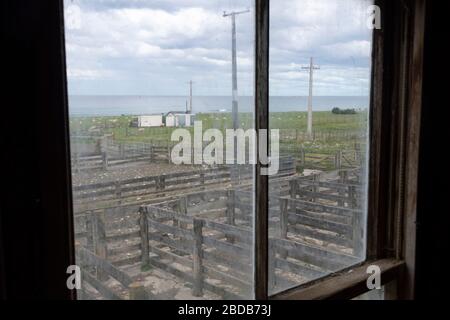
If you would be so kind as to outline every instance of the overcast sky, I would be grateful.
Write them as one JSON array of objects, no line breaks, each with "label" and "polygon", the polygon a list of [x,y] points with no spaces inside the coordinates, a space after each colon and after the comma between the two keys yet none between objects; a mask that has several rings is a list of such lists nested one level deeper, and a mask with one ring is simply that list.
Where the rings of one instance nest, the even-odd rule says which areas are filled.
[{"label": "overcast sky", "polygon": [[[252,12],[237,17],[238,77],[239,94],[248,96],[253,94],[253,55],[254,45],[253,0],[65,0],[66,22],[66,42],[69,88],[70,94],[93,95],[157,95],[182,96],[188,93],[188,80],[194,80],[194,91],[196,95],[231,95],[231,20],[222,16],[224,11],[250,9]],[[315,72],[314,94],[327,96],[344,95],[358,96],[369,95],[371,32],[366,26],[367,8],[372,2],[363,0],[271,0],[271,35],[270,86],[272,95],[303,96],[308,94],[308,73],[300,68],[309,63],[309,57],[313,56],[320,69]]]}]

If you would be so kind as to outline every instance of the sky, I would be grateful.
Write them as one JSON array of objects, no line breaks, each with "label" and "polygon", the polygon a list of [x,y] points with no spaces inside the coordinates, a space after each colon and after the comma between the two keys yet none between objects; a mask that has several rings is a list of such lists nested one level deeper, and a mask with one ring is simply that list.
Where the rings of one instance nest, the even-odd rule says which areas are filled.
[{"label": "sky", "polygon": [[[239,95],[250,97],[253,93],[254,69],[254,0],[65,0],[65,28],[68,82],[70,95],[130,95],[185,96],[189,91],[188,81],[194,81],[194,95],[213,96],[231,96],[231,19],[223,16],[223,12],[251,9],[249,13],[236,17],[237,30],[238,84]],[[367,26],[367,9],[372,1],[360,0],[271,0],[270,20],[270,94],[278,96],[308,96],[309,72],[301,68],[308,65],[310,57],[314,57],[316,65],[321,68],[314,73],[314,94],[320,96],[365,96],[369,94],[370,77],[371,31]]]}]

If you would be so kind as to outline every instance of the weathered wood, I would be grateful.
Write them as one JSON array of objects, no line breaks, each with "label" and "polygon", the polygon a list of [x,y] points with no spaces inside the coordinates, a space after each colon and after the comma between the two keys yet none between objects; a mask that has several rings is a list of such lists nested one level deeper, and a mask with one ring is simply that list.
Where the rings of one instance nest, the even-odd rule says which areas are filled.
[{"label": "weathered wood", "polygon": [[[279,231],[280,231],[279,235],[281,239],[287,239],[288,235],[288,223],[289,225],[288,216],[288,205],[289,203],[287,199],[280,199],[279,205],[280,207],[280,213],[279,218],[280,222]],[[288,253],[286,249],[279,253],[282,259],[286,259],[288,255]]]},{"label": "weathered wood", "polygon": [[345,183],[341,183],[338,181],[333,182],[317,181],[306,179],[298,179],[297,181],[300,185],[305,186],[315,186],[332,191],[338,192],[339,191],[347,191],[349,186],[354,186],[356,191],[359,193],[363,193],[363,187],[359,184],[349,183],[351,182]]},{"label": "weathered wood", "polygon": [[140,237],[140,231],[134,231],[136,232],[132,232],[121,234],[107,235],[106,240],[108,241],[106,242],[120,241],[127,240]]},{"label": "weathered wood", "polygon": [[276,258],[275,265],[276,263],[276,268],[277,268],[285,272],[287,272],[307,278],[310,281],[317,279],[326,275],[325,271],[320,271],[307,266],[296,263],[295,262],[283,259]]},{"label": "weathered wood", "polygon": [[[96,211],[92,214],[94,227],[94,240],[95,254],[105,260],[107,260],[108,256],[107,247],[106,237],[105,220],[105,213],[104,209],[99,211]],[[108,275],[103,272],[100,268],[97,268],[97,278],[101,281],[105,281],[108,279]]]},{"label": "weathered wood", "polygon": [[142,282],[134,282],[128,287],[129,291],[129,299],[132,300],[147,300],[149,299],[149,295],[145,288],[144,283]]},{"label": "weathered wood", "polygon": [[[181,197],[179,200],[178,206],[178,210],[179,214],[183,216],[187,216],[188,214],[188,201],[187,197]],[[180,224],[180,228],[185,229],[187,229],[187,225],[185,222],[181,222]]]},{"label": "weathered wood", "polygon": [[352,236],[353,242],[353,255],[357,256],[358,257],[362,257],[364,256],[365,248],[365,224],[362,222],[365,220],[362,214],[357,212],[354,217],[353,226],[352,227],[353,232]]},{"label": "weathered wood", "polygon": [[358,193],[357,195],[356,188],[353,186],[349,186],[348,195],[349,199],[349,207],[355,209],[359,208]]},{"label": "weathered wood", "polygon": [[302,225],[297,224],[295,225],[291,225],[288,227],[288,231],[296,235],[300,235],[301,236],[316,239],[328,243],[347,247],[348,248],[353,248],[353,241],[349,238],[342,235],[332,234],[318,230],[314,228]]},{"label": "weathered wood", "polygon": [[[228,272],[219,271],[218,269],[208,266],[204,266],[203,271],[204,269],[204,275],[214,279],[217,279],[221,281],[226,285],[229,286],[231,285],[238,289],[241,293],[243,291],[248,294],[249,294],[252,288],[251,283],[232,274]],[[249,278],[251,279],[251,274],[249,274]]]},{"label": "weathered wood", "polygon": [[141,208],[139,212],[140,216],[139,221],[140,228],[141,250],[141,268],[142,270],[146,270],[149,266],[149,243],[148,232],[149,234],[148,225],[148,218],[147,211],[143,208]]},{"label": "weathered wood", "polygon": [[297,242],[278,239],[270,239],[273,241],[277,248],[288,249],[290,257],[297,259],[303,262],[311,264],[325,270],[334,271],[340,270],[350,265],[354,265],[362,261],[359,259],[347,254],[337,252],[322,248],[318,246],[309,245]]},{"label": "weathered wood", "polygon": [[103,152],[102,155],[102,167],[104,171],[107,171],[108,169],[108,154],[105,152]]},{"label": "weathered wood", "polygon": [[83,247],[78,247],[76,253],[77,257],[81,262],[82,265],[95,267],[105,273],[117,280],[122,286],[126,287],[132,283],[132,278],[122,271],[118,269],[108,261],[96,255]]},{"label": "weathered wood", "polygon": [[238,226],[232,226],[208,220],[204,220],[204,227],[207,228],[218,231],[234,238],[238,241],[242,242],[249,245],[253,242],[253,234],[251,229],[245,228]]},{"label": "weathered wood", "polygon": [[337,169],[341,169],[342,165],[342,151],[341,150],[337,151],[337,152],[335,156],[335,168]]},{"label": "weathered wood", "polygon": [[150,233],[149,235],[149,239],[165,245],[180,252],[183,252],[187,254],[192,254],[193,242],[184,240],[173,239],[167,236],[168,235],[164,235],[157,233]]},{"label": "weathered wood", "polygon": [[121,300],[121,297],[116,293],[110,289],[100,281],[95,278],[88,273],[83,271],[82,272],[82,277],[84,281],[85,281],[101,294],[105,299],[110,300]]},{"label": "weathered wood", "polygon": [[351,236],[353,229],[351,225],[347,225],[329,221],[322,219],[318,218],[314,218],[300,214],[294,213],[296,214],[289,214],[288,217],[289,222],[293,224],[300,224],[316,228],[318,229],[330,231],[338,234]]},{"label": "weathered wood", "polygon": [[[166,251],[160,249],[155,246],[154,245],[151,249],[152,253],[153,254],[157,255],[160,259],[166,259],[178,264],[179,264],[185,267],[192,268],[192,263],[193,263],[191,259],[187,257],[178,255],[178,254]],[[153,257],[152,255],[152,259],[155,259],[154,255]]]},{"label": "weathered wood", "polygon": [[290,198],[295,200],[298,193],[298,182],[295,180],[291,180],[290,182],[289,180],[290,190]]},{"label": "weathered wood", "polygon": [[[235,191],[233,190],[228,190],[227,195],[227,204],[226,202],[227,207],[226,210],[227,224],[233,226],[235,225]],[[231,243],[234,243],[235,239],[233,236],[227,235],[227,241]]]},{"label": "weathered wood", "polygon": [[273,242],[269,240],[268,255],[268,289],[269,291],[273,291],[277,285],[276,268],[276,262],[277,258],[276,255],[277,251],[274,247]]},{"label": "weathered wood", "polygon": [[357,267],[349,268],[334,276],[326,278],[312,285],[305,285],[273,296],[272,299],[277,300],[313,300],[336,299],[348,300],[353,298],[368,291],[367,286],[367,269],[369,265],[376,265],[380,267],[382,272],[381,277],[382,285],[390,282],[399,277],[405,265],[404,262],[391,259],[392,260],[385,260],[373,261]]},{"label": "weathered wood", "polygon": [[110,248],[108,249],[108,253],[110,258],[121,254],[127,254],[131,252],[140,251],[141,249],[141,243],[139,242],[140,243],[131,244],[127,244],[127,245],[114,248]]},{"label": "weathered wood", "polygon": [[95,233],[94,229],[93,216],[92,218],[93,212],[91,211],[87,213],[86,212],[85,218],[86,238],[86,247],[90,250],[94,250],[94,233]]},{"label": "weathered wood", "polygon": [[194,276],[193,293],[192,291],[193,296],[198,297],[203,296],[203,281],[204,283],[203,276],[204,278],[203,271],[203,265],[202,261],[203,257],[203,251],[202,247],[203,241],[203,236],[202,232],[203,226],[203,221],[196,219],[193,222],[194,243],[193,250],[193,270]]},{"label": "weathered wood", "polygon": [[227,254],[233,255],[238,259],[246,258],[250,257],[252,253],[251,250],[235,245],[220,241],[214,238],[207,236],[203,236],[203,243],[207,246],[209,247],[216,248],[216,250],[221,251]]},{"label": "weathered wood", "polygon": [[345,208],[341,208],[325,205],[299,200],[289,200],[289,206],[291,209],[301,209],[309,211],[318,212],[328,213],[345,216],[353,217],[354,213],[358,210],[354,210]]},{"label": "weathered wood", "polygon": [[115,184],[115,196],[117,200],[118,198],[118,204],[121,204],[121,200],[120,200],[122,197],[122,186],[120,181],[117,181]]},{"label": "weathered wood", "polygon": [[280,199],[280,238],[285,239],[287,238],[288,226],[288,203],[289,205],[288,199]]},{"label": "weathered wood", "polygon": [[178,236],[187,240],[193,240],[193,236],[191,232],[192,231],[182,229],[172,226],[160,223],[150,219],[148,221],[150,227],[151,227],[161,232],[172,234],[175,236]]},{"label": "weathered wood", "polygon": [[244,274],[249,274],[249,275],[253,273],[253,262],[243,259],[236,259],[236,257],[220,252],[216,250],[209,251],[204,249],[203,256],[203,260],[204,264],[209,264],[213,267],[217,268],[217,266],[224,266],[233,270],[240,272]]}]

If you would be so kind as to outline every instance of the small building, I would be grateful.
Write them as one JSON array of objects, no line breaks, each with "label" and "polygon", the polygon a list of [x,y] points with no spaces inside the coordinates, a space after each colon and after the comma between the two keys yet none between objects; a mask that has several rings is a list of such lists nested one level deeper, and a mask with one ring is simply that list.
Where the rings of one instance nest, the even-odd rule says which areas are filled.
[{"label": "small building", "polygon": [[165,117],[165,121],[166,127],[192,127],[194,124],[195,115],[188,113],[170,112],[168,113],[167,113]]},{"label": "small building", "polygon": [[143,115],[139,116],[132,121],[131,126],[133,127],[144,128],[159,127],[163,127],[164,125],[164,116],[161,114],[157,114],[153,115]]}]

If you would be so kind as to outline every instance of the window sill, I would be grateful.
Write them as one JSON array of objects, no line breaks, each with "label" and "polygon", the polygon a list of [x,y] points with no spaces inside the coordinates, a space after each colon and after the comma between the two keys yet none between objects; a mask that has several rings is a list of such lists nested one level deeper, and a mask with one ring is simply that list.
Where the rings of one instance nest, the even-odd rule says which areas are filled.
[{"label": "window sill", "polygon": [[367,274],[367,268],[372,265],[380,266],[381,272],[381,286],[399,279],[405,265],[404,261],[392,259],[385,259],[365,263],[359,266],[351,268],[309,284],[302,286],[274,295],[269,299],[276,300],[324,300],[328,299],[333,300],[345,300],[354,298],[369,291],[366,284],[369,274]]}]

